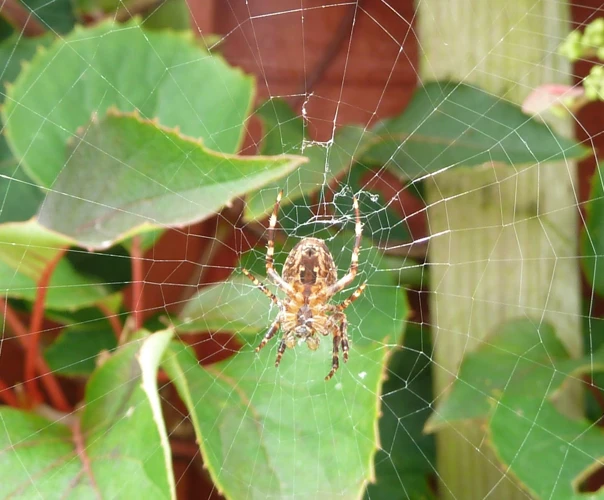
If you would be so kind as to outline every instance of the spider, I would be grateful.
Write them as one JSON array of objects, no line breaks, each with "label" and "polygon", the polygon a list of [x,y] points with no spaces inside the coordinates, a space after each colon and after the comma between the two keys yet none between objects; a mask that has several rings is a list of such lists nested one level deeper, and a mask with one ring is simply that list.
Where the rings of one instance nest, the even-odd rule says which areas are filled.
[{"label": "spider", "polygon": [[259,281],[246,269],[241,270],[279,309],[279,313],[255,351],[260,351],[281,328],[284,334],[279,345],[275,364],[277,368],[286,349],[293,348],[297,339],[305,341],[311,350],[316,350],[320,343],[319,335],[333,335],[333,353],[331,370],[324,380],[331,379],[339,367],[339,349],[341,345],[344,362],[348,361],[349,342],[347,334],[348,323],[344,310],[361,295],[367,283],[362,284],[343,302],[336,304],[328,303],[332,297],[353,281],[357,273],[362,229],[357,198],[352,198],[356,221],[355,228],[355,240],[349,272],[338,280],[336,267],[333,258],[324,242],[320,239],[308,237],[301,240],[290,252],[284,264],[281,277],[274,268],[274,236],[277,216],[282,195],[280,190],[270,219],[266,260],[266,270],[269,280],[287,294],[283,300],[278,299],[264,284]]}]

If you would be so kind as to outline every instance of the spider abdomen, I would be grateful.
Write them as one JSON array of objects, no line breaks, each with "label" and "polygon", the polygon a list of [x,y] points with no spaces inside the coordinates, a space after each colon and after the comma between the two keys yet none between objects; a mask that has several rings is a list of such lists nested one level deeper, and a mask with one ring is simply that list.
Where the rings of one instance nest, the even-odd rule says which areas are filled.
[{"label": "spider abdomen", "polygon": [[323,288],[331,285],[337,281],[337,273],[335,264],[332,256],[324,242],[316,238],[304,238],[290,251],[283,268],[282,275],[283,279],[294,287],[302,285],[307,290],[306,295],[307,296],[314,292],[318,288]]}]

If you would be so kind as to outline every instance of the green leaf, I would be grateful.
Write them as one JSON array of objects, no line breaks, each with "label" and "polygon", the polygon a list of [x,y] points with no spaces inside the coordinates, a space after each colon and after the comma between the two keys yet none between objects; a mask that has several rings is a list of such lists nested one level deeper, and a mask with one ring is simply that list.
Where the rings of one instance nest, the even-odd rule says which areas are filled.
[{"label": "green leaf", "polygon": [[[0,134],[0,223],[25,221],[36,214],[43,199],[43,194],[30,180],[25,174],[10,150],[5,138],[4,134]],[[27,38],[20,34],[15,33],[0,43],[0,80],[3,86],[8,86],[17,76],[21,70],[22,65],[32,57],[38,47],[49,45],[54,38],[50,34],[35,38]],[[5,95],[2,91],[0,95],[0,103],[4,102]]]},{"label": "green leaf", "polygon": [[[108,312],[121,318],[121,323],[123,323],[130,311],[124,311],[121,309],[123,298],[122,293],[114,293],[107,296],[97,303],[88,307],[83,307],[72,311],[68,310],[52,309],[46,306],[45,313],[45,317],[59,324],[73,326],[82,323],[86,323],[91,324],[97,321],[104,321],[107,319],[105,313]],[[99,309],[99,305],[104,306],[105,312]],[[162,329],[164,325],[160,328],[151,329],[151,331]]]},{"label": "green leaf", "polygon": [[589,151],[572,140],[557,135],[546,125],[526,116],[518,106],[476,87],[457,82],[431,82],[416,91],[412,100],[400,116],[383,121],[374,128],[375,141],[362,158],[363,162],[386,166],[402,179],[414,179],[453,166],[476,166],[494,162],[514,165],[531,164],[547,161],[577,159],[585,156]]},{"label": "green leaf", "polygon": [[592,178],[590,196],[586,206],[586,215],[587,221],[586,225],[582,230],[581,239],[581,243],[583,258],[581,261],[585,276],[590,285],[600,296],[604,296],[604,281],[602,277],[604,274],[604,261],[600,261],[600,257],[604,255],[604,166],[599,164]]},{"label": "green leaf", "polygon": [[129,251],[123,245],[116,245],[105,251],[94,252],[80,251],[71,251],[66,254],[66,258],[73,267],[80,273],[90,277],[93,276],[100,282],[104,283],[104,286],[113,291],[118,291],[129,285],[132,280],[132,276],[131,272],[132,264]]},{"label": "green leaf", "polygon": [[72,0],[79,17],[84,19],[89,16],[96,17],[103,15],[110,15],[118,20],[131,18],[134,10],[142,19],[142,25],[147,29],[169,29],[183,30],[190,29],[190,12],[185,0],[163,0],[159,3],[155,0]]},{"label": "green leaf", "polygon": [[0,466],[11,474],[4,474],[0,486],[0,497],[37,498],[106,498],[158,499],[175,498],[175,488],[170,454],[165,427],[158,410],[160,402],[155,385],[159,360],[172,336],[172,332],[168,330],[153,334],[140,342],[134,342],[122,348],[94,372],[87,386],[85,405],[71,426],[65,425],[61,420],[53,422],[36,415],[5,407],[0,408],[0,418],[3,424],[0,430]]},{"label": "green leaf", "polygon": [[62,169],[53,187],[48,193],[39,217],[41,224],[55,231],[69,236],[86,248],[105,249],[132,235],[164,227],[184,226],[201,220],[211,215],[234,199],[292,171],[306,160],[302,157],[283,156],[275,157],[239,157],[210,151],[197,141],[181,136],[178,132],[161,128],[134,115],[111,110],[101,121],[93,120],[87,129],[81,132],[81,140],[71,145],[70,160]]},{"label": "green leaf", "polygon": [[[40,189],[27,178],[20,167],[10,168],[4,168],[0,167],[0,172],[6,172],[6,174],[0,173],[0,223],[13,222],[23,222],[33,217],[38,211],[44,196]],[[10,156],[6,161],[17,163],[15,159]],[[1,157],[3,147],[0,139],[0,155]],[[7,146],[5,151],[10,155]]]},{"label": "green leaf", "polygon": [[168,28],[178,30],[187,30],[191,28],[191,20],[190,11],[186,0],[164,0],[160,5],[154,4],[148,15],[144,16],[144,27],[147,29],[164,29]]},{"label": "green leaf", "polygon": [[[282,293],[269,283],[265,276],[265,252],[253,250],[243,255],[239,264],[229,280],[205,287],[198,292],[186,303],[177,319],[177,328],[179,333],[187,333],[205,331],[227,331],[241,334],[254,333],[268,324],[274,311],[270,307],[270,303],[264,295],[256,291],[252,282],[240,272],[241,268],[246,268],[267,284],[276,295],[281,297]],[[366,240],[362,240],[358,274],[355,283],[348,289],[340,293],[334,300],[344,300],[361,282],[366,281],[371,285],[392,287],[399,272],[385,267],[386,261],[383,254]],[[346,273],[350,265],[355,233],[344,233],[325,242],[334,257],[339,276]],[[275,268],[280,272],[287,255],[280,246],[275,246]],[[288,242],[288,250],[292,248],[297,241]]]},{"label": "green leaf", "polygon": [[[324,379],[331,365],[331,340],[325,338],[316,352],[302,345],[285,353],[278,369],[274,365],[276,340],[257,355],[253,350],[268,327],[269,322],[232,358],[202,369],[191,351],[178,344],[171,348],[163,364],[190,413],[205,462],[218,489],[229,498],[245,498],[253,486],[254,496],[283,498],[292,496],[312,498],[318,495],[328,498],[358,498],[373,475],[373,457],[378,445],[377,425],[380,389],[384,366],[389,349],[399,341],[408,309],[404,294],[392,287],[369,286],[362,297],[347,309],[351,342],[350,359],[328,383]],[[270,303],[265,297],[264,309],[268,309]],[[262,307],[255,311],[261,315]]]},{"label": "green leaf", "polygon": [[492,448],[503,463],[535,498],[567,499],[584,498],[577,490],[577,486],[586,475],[600,465],[604,440],[602,430],[585,419],[573,420],[558,412],[553,401],[567,380],[604,370],[604,348],[581,359],[571,359],[551,327],[526,320],[519,320],[505,324],[476,351],[468,355],[463,363],[458,377],[449,396],[437,409],[427,426],[429,430],[467,418],[487,418],[487,430]]},{"label": "green leaf", "polygon": [[107,320],[90,323],[78,324],[65,328],[52,344],[45,349],[44,356],[52,371],[62,375],[75,376],[88,376],[94,371],[98,354],[103,351],[113,351],[117,346],[117,340]]},{"label": "green leaf", "polygon": [[50,31],[59,34],[67,33],[72,30],[75,24],[75,16],[73,9],[72,0],[53,0],[50,2],[47,0],[20,0],[31,12],[33,17],[39,21],[42,25]]},{"label": "green leaf", "polygon": [[122,25],[106,22],[91,28],[77,28],[67,36],[57,40],[47,49],[38,53],[9,90],[8,99],[2,114],[9,144],[17,157],[23,161],[31,178],[41,185],[51,187],[69,159],[65,144],[78,128],[88,123],[92,115],[103,116],[112,105],[125,112],[138,110],[144,118],[157,118],[163,126],[178,127],[187,136],[203,139],[208,148],[226,153],[236,152],[241,142],[243,129],[251,104],[253,89],[253,79],[228,66],[219,56],[211,55],[200,47],[191,33],[145,31],[134,21]]},{"label": "green leaf", "polygon": [[417,324],[409,323],[405,333],[405,343],[404,348],[394,351],[388,363],[387,378],[382,388],[381,407],[382,416],[379,421],[380,440],[381,446],[375,457],[376,484],[368,484],[365,494],[366,500],[388,498],[431,499],[435,497],[429,485],[429,477],[435,475],[435,446],[434,437],[423,433],[424,424],[431,412],[430,404],[433,400],[432,389],[431,364],[432,346],[430,339],[430,331]]},{"label": "green leaf", "polygon": [[[73,243],[68,238],[43,228],[34,219],[23,223],[9,223],[0,225],[0,291],[11,298],[20,298],[31,301],[35,299],[37,288],[36,284],[45,268],[57,255],[63,249]],[[74,310],[97,303],[107,296],[109,292],[99,281],[78,273],[67,260],[62,259],[56,267],[50,281],[45,303],[48,308],[62,310]]]},{"label": "green leaf", "polygon": [[363,176],[368,172],[374,172],[357,163],[351,169],[346,180],[346,184],[351,192],[340,194],[335,198],[337,213],[346,213],[352,205],[352,194],[354,193],[359,199],[360,210],[363,221],[364,233],[382,247],[392,247],[398,242],[409,242],[411,238],[408,226],[404,218],[390,208],[390,202],[379,192],[366,185],[362,180]]},{"label": "green leaf", "polygon": [[505,323],[489,336],[477,351],[470,353],[465,357],[452,389],[444,401],[441,401],[436,410],[427,423],[426,430],[431,432],[445,425],[461,420],[488,417],[500,398],[514,381],[531,380],[540,370],[550,375],[555,371],[557,364],[568,359],[568,353],[556,335],[552,326],[547,323],[533,323],[527,320],[516,320]]},{"label": "green leaf", "polygon": [[308,158],[308,164],[292,173],[286,178],[268,185],[248,198],[244,215],[246,221],[262,219],[273,208],[279,189],[285,190],[281,206],[285,207],[295,199],[312,194],[347,170],[353,162],[354,157],[362,152],[366,144],[364,128],[351,126],[340,128],[331,143],[320,143],[308,141],[303,119],[297,116],[284,100],[272,99],[263,104],[256,112],[262,121],[265,133],[260,153],[267,155],[288,154],[299,154]]}]

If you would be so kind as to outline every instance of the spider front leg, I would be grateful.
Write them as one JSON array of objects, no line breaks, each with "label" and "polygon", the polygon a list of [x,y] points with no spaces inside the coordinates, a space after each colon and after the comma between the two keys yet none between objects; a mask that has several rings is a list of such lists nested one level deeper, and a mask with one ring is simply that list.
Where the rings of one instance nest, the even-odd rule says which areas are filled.
[{"label": "spider front leg", "polygon": [[350,296],[341,303],[336,306],[339,311],[343,311],[345,309],[361,295],[365,289],[367,283],[365,282],[356,289],[351,296]]},{"label": "spider front leg", "polygon": [[278,274],[274,268],[274,239],[275,229],[277,221],[277,217],[281,199],[284,191],[280,190],[278,194],[272,214],[269,220],[268,239],[266,258],[266,267],[267,275],[272,282],[288,294],[293,293],[291,285],[284,281],[282,277]]},{"label": "spider front leg", "polygon": [[243,274],[249,278],[254,284],[257,287],[270,299],[277,305],[281,307],[281,301],[261,282],[251,274],[246,268],[242,269]]}]

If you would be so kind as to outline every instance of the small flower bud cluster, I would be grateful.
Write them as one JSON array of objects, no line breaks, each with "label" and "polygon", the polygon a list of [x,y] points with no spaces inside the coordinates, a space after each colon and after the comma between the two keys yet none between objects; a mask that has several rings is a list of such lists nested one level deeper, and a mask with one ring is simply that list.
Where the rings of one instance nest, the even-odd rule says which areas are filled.
[{"label": "small flower bud cluster", "polygon": [[[582,34],[578,29],[570,33],[562,44],[559,49],[559,53],[567,58],[571,61],[595,57],[604,62],[604,18],[598,18],[588,25]],[[600,64],[596,64],[591,69],[589,75],[584,78],[583,83],[585,94],[585,98],[590,101],[600,100],[604,100],[604,66]]]}]

